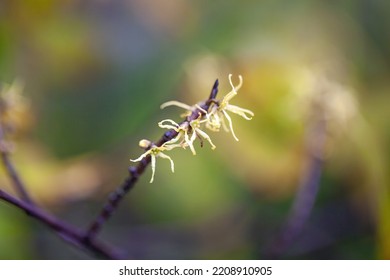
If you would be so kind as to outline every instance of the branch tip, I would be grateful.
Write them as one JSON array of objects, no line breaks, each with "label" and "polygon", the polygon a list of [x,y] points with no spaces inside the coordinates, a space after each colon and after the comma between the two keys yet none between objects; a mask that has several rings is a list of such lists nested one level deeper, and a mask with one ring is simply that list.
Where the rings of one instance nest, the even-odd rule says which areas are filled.
[{"label": "branch tip", "polygon": [[217,78],[212,88],[209,99],[215,99],[218,92],[219,81]]}]

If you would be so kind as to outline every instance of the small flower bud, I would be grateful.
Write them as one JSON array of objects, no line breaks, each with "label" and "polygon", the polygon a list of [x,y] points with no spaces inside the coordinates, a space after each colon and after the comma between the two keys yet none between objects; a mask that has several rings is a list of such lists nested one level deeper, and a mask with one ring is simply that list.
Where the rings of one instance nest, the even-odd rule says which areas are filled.
[{"label": "small flower bud", "polygon": [[148,149],[146,148],[150,147],[151,143],[151,141],[144,139],[143,139],[139,141],[139,147],[143,148],[144,149]]}]

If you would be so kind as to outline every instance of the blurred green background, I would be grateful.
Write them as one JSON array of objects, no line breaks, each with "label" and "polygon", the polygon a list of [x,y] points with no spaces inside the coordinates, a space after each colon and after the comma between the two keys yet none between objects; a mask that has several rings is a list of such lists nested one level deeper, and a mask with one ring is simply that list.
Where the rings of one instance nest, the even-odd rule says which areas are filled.
[{"label": "blurred green background", "polygon": [[[331,89],[320,103],[326,108],[327,131],[319,193],[309,219],[296,239],[279,257],[290,259],[390,259],[390,202],[389,197],[390,91],[390,2],[377,0],[332,1],[318,0],[211,1],[91,0],[1,0],[0,5],[0,81],[9,84],[17,78],[24,82],[24,95],[30,104],[30,111],[21,118],[14,141],[16,148],[13,159],[35,200],[50,212],[80,227],[85,227],[98,212],[106,197],[126,176],[130,158],[137,158],[142,152],[137,143],[142,138],[157,140],[164,132],[156,123],[167,117],[179,121],[181,110],[175,108],[159,109],[161,103],[173,99],[192,104],[207,98],[215,78],[220,80],[220,96],[230,91],[227,74],[242,75],[245,83],[233,103],[253,111],[256,115],[251,122],[232,115],[238,142],[226,132],[209,133],[218,149],[212,151],[207,142],[202,149],[197,145],[198,155],[194,157],[189,150],[171,151],[177,169],[171,174],[168,161],[158,160],[154,184],[148,184],[151,173],[149,169],[103,230],[101,238],[127,251],[129,258],[148,259],[261,259],[270,256],[266,253],[287,220],[297,189],[307,168],[307,142],[308,128],[315,118],[312,102],[321,90],[312,82],[326,78]],[[17,209],[0,201],[0,259],[82,259],[91,257],[65,243],[49,230]],[[12,192],[6,173],[0,171],[1,188]]]}]

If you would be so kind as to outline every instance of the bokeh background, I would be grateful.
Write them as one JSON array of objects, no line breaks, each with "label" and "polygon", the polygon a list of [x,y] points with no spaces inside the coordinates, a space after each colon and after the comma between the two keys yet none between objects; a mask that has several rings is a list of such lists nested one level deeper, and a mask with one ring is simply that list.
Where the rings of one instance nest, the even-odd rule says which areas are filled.
[{"label": "bokeh background", "polygon": [[[291,213],[297,191],[310,172],[311,158],[316,157],[324,161],[314,206],[299,233],[276,257],[291,259],[390,259],[390,202],[389,197],[390,91],[390,2],[378,0],[329,1],[321,0],[206,1],[96,0],[0,0],[0,81],[11,85],[17,78],[24,86],[25,111],[18,118],[13,159],[32,196],[43,208],[80,227],[86,227],[100,209],[108,194],[126,177],[130,159],[140,156],[138,141],[143,138],[157,140],[164,131],[156,125],[158,121],[169,117],[179,122],[181,110],[176,108],[158,109],[161,103],[173,99],[193,104],[206,98],[216,78],[220,81],[220,95],[229,92],[228,74],[243,75],[244,83],[233,103],[253,111],[256,115],[251,122],[232,115],[238,143],[226,132],[209,133],[218,149],[212,151],[207,142],[194,157],[189,150],[171,151],[177,168],[173,175],[166,160],[157,161],[155,182],[149,185],[150,168],[102,231],[101,239],[127,251],[129,258],[146,259],[259,259],[275,257],[272,250]],[[0,201],[0,259],[83,259],[91,257],[66,244],[51,231],[19,210]],[[313,149],[320,141],[314,132],[319,119],[326,122],[325,145]],[[6,173],[0,172],[1,189],[12,192]]]}]

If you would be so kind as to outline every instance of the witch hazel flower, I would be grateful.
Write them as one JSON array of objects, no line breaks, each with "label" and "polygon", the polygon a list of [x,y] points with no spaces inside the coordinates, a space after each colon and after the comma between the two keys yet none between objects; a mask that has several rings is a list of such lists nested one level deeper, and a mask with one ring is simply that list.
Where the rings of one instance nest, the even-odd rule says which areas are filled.
[{"label": "witch hazel flower", "polygon": [[154,178],[156,166],[156,158],[159,157],[169,160],[171,165],[171,170],[174,174],[174,164],[173,160],[169,156],[162,152],[164,151],[168,151],[173,150],[171,149],[181,146],[179,145],[173,145],[168,142],[164,143],[163,145],[159,146],[154,145],[151,141],[144,139],[139,142],[139,146],[145,149],[150,148],[138,158],[133,160],[134,159],[130,159],[130,161],[134,162],[138,162],[150,155],[151,159],[152,176],[150,182],[151,184],[154,180]]},{"label": "witch hazel flower", "polygon": [[[241,75],[239,75],[239,84],[236,86],[233,85],[232,78],[232,74],[229,74],[229,82],[232,88],[232,89],[221,101],[217,101],[213,100],[214,103],[210,106],[210,112],[205,112],[204,117],[206,121],[206,128],[212,131],[218,132],[222,126],[226,132],[231,132],[236,141],[240,141],[235,134],[231,117],[230,117],[229,113],[233,113],[238,115],[242,117],[247,120],[251,120],[254,115],[252,111],[240,107],[235,105],[230,104],[231,99],[235,97],[238,93],[238,90],[242,87],[243,79]],[[177,101],[169,101],[162,104],[161,107],[162,109],[170,106],[176,106],[188,110],[182,116],[189,116],[194,109],[201,109],[198,104],[191,106],[181,102]],[[226,118],[228,125],[228,127],[225,121]]]},{"label": "witch hazel flower", "polygon": [[179,145],[184,148],[190,145],[189,129],[189,125],[188,122],[185,122],[179,125],[179,124],[174,121],[170,119],[161,120],[158,124],[159,127],[166,129],[171,129],[177,132],[177,136],[175,137],[171,140],[166,143],[174,143],[178,142],[181,138],[183,138]]},{"label": "witch hazel flower", "polygon": [[[243,79],[241,75],[239,75],[239,84],[236,86],[233,85],[232,79],[232,74],[229,75],[229,80],[232,90],[219,102],[217,102],[211,107],[206,126],[209,129],[213,131],[219,131],[221,125],[226,131],[231,132],[236,141],[240,141],[235,134],[234,131],[231,116],[227,113],[230,112],[236,114],[242,117],[247,120],[251,120],[254,115],[255,114],[251,111],[229,103],[233,97],[234,97],[238,94],[238,90],[242,87]],[[229,125],[229,129],[226,125],[224,119],[226,119]]]},{"label": "witch hazel flower", "polygon": [[[198,118],[189,122],[185,122],[179,125],[172,120],[168,119],[161,121],[158,125],[162,128],[175,130],[178,134],[176,137],[169,141],[169,143],[175,143],[181,138],[183,138],[180,144],[183,148],[189,147],[194,156],[196,153],[194,146],[194,142],[197,137],[205,139],[210,143],[212,149],[215,149],[216,147],[211,140],[210,136],[201,129],[201,124],[205,122],[207,119],[201,120],[202,115],[200,114]],[[199,109],[204,110],[199,107]],[[171,124],[164,124],[169,123]]]},{"label": "witch hazel flower", "polygon": [[170,119],[164,119],[158,123],[158,127],[170,130],[164,134],[168,141],[164,142],[158,142],[163,144],[156,145],[148,140],[140,140],[140,147],[147,150],[140,157],[130,161],[138,162],[150,156],[152,169],[152,176],[150,182],[153,183],[156,166],[156,158],[159,157],[169,160],[171,164],[171,169],[174,173],[174,162],[165,152],[179,147],[185,149],[189,147],[193,155],[197,155],[194,145],[195,140],[198,139],[201,141],[201,146],[203,146],[203,140],[208,141],[212,149],[216,148],[209,135],[204,131],[203,127],[215,132],[219,132],[221,127],[227,132],[231,132],[236,141],[239,141],[233,129],[232,120],[229,113],[237,114],[247,120],[251,120],[254,115],[252,111],[230,104],[231,99],[236,96],[243,83],[242,76],[239,75],[239,84],[234,86],[232,80],[232,76],[230,73],[229,78],[229,83],[233,89],[220,100],[215,100],[218,83],[218,80],[214,86],[215,93],[206,101],[191,106],[175,100],[163,103],[160,107],[163,109],[169,106],[176,106],[186,110],[182,117],[187,118],[179,124]]},{"label": "witch hazel flower", "polygon": [[[201,129],[201,124],[207,121],[207,119],[201,119],[201,115],[198,116],[200,117],[190,122],[190,126],[192,130],[192,135],[190,139],[191,143],[191,145],[196,139],[196,137],[199,137],[202,141],[202,138],[207,140],[211,146],[212,149],[214,150],[216,147],[211,140],[210,136],[205,132]],[[194,155],[196,155],[196,153],[194,149],[193,150],[193,145],[190,146],[190,147]]]}]

